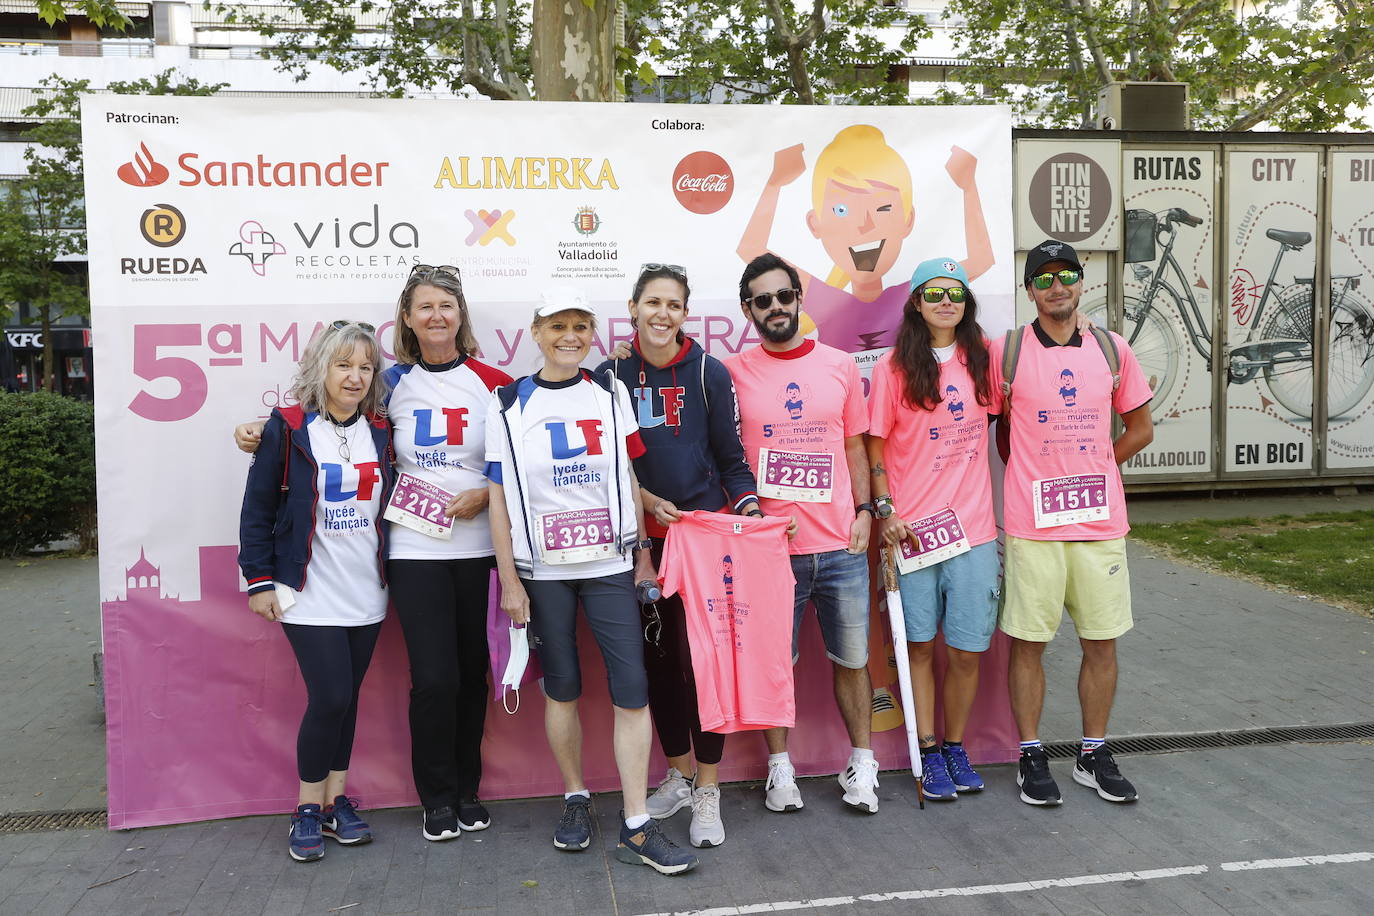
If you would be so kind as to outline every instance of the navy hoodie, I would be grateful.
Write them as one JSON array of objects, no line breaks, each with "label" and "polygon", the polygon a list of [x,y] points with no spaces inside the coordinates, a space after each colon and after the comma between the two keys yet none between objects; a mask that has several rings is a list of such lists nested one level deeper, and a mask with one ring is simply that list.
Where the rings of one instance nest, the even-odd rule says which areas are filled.
[{"label": "navy hoodie", "polygon": [[[632,462],[639,482],[648,491],[675,504],[681,511],[733,509],[756,495],[756,480],[746,460],[739,432],[739,414],[735,390],[729,372],[720,361],[708,355],[694,340],[687,338],[676,356],[664,368],[656,367],[642,356],[636,338],[629,359],[603,362],[597,369],[598,374],[610,368],[625,385],[635,407],[645,454]],[[646,505],[646,525],[651,536],[662,537],[667,533],[653,518]]]}]

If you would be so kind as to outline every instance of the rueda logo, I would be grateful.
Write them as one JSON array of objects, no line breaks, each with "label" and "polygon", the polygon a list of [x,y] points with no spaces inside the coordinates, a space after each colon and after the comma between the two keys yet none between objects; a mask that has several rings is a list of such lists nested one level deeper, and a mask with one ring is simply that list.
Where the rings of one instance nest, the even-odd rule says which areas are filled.
[{"label": "rueda logo", "polygon": [[696,151],[683,158],[675,167],[672,178],[673,191],[679,203],[688,211],[699,214],[716,213],[728,203],[733,193],[734,183],[733,174],[728,164],[720,155],[707,151]]},{"label": "rueda logo", "polygon": [[142,235],[146,241],[155,246],[164,248],[173,246],[180,242],[186,231],[186,220],[180,210],[169,204],[158,204],[144,211],[140,219],[139,227]]},{"label": "rueda logo", "polygon": [[287,249],[280,243],[258,221],[248,220],[241,224],[239,232],[239,240],[230,246],[228,253],[242,256],[248,259],[255,274],[261,277],[265,277],[266,263],[271,256],[286,253]]},{"label": "rueda logo", "polygon": [[169,171],[165,166],[155,160],[151,152],[145,143],[140,144],[131,161],[120,166],[117,171],[118,177],[127,184],[138,187],[151,187],[163,184],[169,177]]}]

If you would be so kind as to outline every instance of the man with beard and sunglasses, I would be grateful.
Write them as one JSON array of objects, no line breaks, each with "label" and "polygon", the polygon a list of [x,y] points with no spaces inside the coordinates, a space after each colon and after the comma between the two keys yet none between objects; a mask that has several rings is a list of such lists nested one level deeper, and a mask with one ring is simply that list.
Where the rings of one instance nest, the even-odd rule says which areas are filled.
[{"label": "man with beard and sunglasses", "polygon": [[[1120,336],[1103,332],[1083,333],[1076,324],[1084,270],[1071,245],[1049,238],[1028,252],[1023,281],[1038,318],[992,344],[990,358],[994,383],[1004,394],[997,436],[999,451],[1007,465],[1004,487],[1005,572],[999,627],[1010,636],[1009,689],[1012,711],[1022,741],[1017,781],[1022,801],[1032,805],[1059,805],[1062,800],[1037,732],[1046,692],[1042,656],[1068,610],[1083,649],[1078,685],[1084,735],[1072,778],[1110,802],[1135,802],[1138,792],[1119,770],[1104,739],[1117,684],[1116,640],[1133,626],[1125,541],[1129,527],[1119,466],[1152,441],[1151,389],[1130,347]],[[1121,415],[1125,430],[1113,440],[1113,415]]]},{"label": "man with beard and sunglasses", "polygon": [[[738,394],[742,442],[757,480],[761,506],[766,515],[794,517],[798,530],[789,547],[795,581],[793,643],[794,663],[804,608],[814,602],[828,658],[832,661],[834,694],[851,742],[849,761],[839,778],[846,803],[866,813],[877,813],[877,763],[871,748],[871,683],[868,671],[868,542],[874,517],[864,440],[868,422],[860,375],[851,355],[804,337],[800,330],[801,282],[796,268],[769,252],[749,261],[740,280],[741,309],[763,338],[760,345],[726,361]],[[764,732],[770,754],[765,805],[778,813],[804,807],[787,751],[788,729],[771,727]]]}]

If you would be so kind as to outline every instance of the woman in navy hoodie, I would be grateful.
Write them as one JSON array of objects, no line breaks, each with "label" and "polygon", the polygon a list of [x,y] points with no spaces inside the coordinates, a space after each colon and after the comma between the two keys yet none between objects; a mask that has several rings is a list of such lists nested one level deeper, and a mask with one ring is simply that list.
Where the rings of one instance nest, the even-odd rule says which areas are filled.
[{"label": "woman in navy hoodie", "polygon": [[[735,425],[738,412],[734,387],[727,369],[682,332],[690,291],[684,269],[676,265],[645,264],[634,286],[629,308],[636,334],[627,355],[623,343],[614,355],[624,357],[598,366],[598,374],[611,367],[630,392],[646,453],[634,460],[656,567],[660,563],[666,528],[688,510],[728,511],[761,516],[753,478]],[[717,768],[723,752],[724,735],[701,731],[683,606],[679,596],[656,601],[661,627],[646,627],[646,639],[658,628],[658,640],[645,644],[650,706],[659,740],[670,766],[664,781],[648,800],[649,814],[661,820],[691,804],[693,815],[688,838],[697,847],[720,845],[725,835],[720,819]],[[691,777],[693,750],[698,767]]]},{"label": "woman in navy hoodie", "polygon": [[386,611],[386,526],[381,513],[392,482],[392,450],[388,422],[380,414],[383,391],[379,350],[372,325],[338,320],[311,340],[303,355],[291,390],[299,406],[275,409],[262,431],[261,443],[248,474],[241,515],[239,564],[249,587],[248,608],[268,621],[279,622],[296,656],[308,694],[297,742],[299,796],[289,835],[289,854],[300,862],[322,858],[324,835],[348,845],[370,842],[372,833],[345,792],[360,690]]}]

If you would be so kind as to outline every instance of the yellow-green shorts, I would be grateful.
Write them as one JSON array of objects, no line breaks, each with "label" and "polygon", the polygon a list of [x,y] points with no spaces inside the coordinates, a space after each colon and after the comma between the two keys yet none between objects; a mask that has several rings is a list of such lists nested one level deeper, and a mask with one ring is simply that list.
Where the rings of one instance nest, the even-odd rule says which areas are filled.
[{"label": "yellow-green shorts", "polygon": [[1095,640],[1115,639],[1132,628],[1130,585],[1124,538],[1102,541],[1039,541],[1008,536],[1006,540],[1003,602],[998,627],[1014,638],[1035,642],[1050,642],[1059,628],[1064,610],[1068,611],[1080,638]]}]

